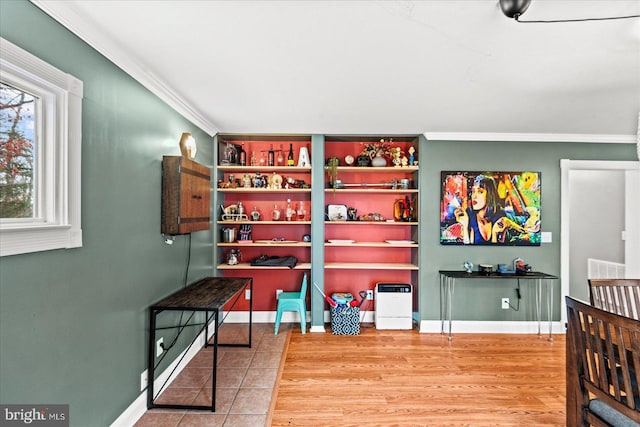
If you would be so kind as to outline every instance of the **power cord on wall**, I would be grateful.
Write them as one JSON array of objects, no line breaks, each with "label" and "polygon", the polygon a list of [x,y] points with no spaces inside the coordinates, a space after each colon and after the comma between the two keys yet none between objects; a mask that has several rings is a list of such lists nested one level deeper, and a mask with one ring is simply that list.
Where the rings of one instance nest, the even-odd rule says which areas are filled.
[{"label": "power cord on wall", "polygon": [[517,303],[516,307],[515,307],[509,303],[510,308],[514,310],[515,311],[519,311],[520,306],[521,294],[520,284],[520,280],[518,278],[517,282],[518,284],[516,289],[515,289],[517,297]]},{"label": "power cord on wall", "polygon": [[[193,316],[194,313],[191,315],[184,326],[182,324],[185,311],[182,311],[179,320],[178,325],[181,325],[176,334],[173,338],[170,344],[166,345],[163,343],[158,344],[163,349],[163,353],[166,357],[167,352],[176,344],[178,338]],[[188,235],[188,242],[186,262],[184,275],[183,282],[183,288],[186,288],[188,281],[188,275],[189,271],[191,254],[192,241],[191,232]],[[158,362],[159,364],[164,358],[163,355]]]}]

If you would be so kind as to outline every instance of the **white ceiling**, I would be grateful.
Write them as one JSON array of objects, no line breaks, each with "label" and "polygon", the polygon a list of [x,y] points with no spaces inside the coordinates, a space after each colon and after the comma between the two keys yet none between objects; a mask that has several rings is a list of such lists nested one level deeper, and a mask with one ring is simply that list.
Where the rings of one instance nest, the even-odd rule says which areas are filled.
[{"label": "white ceiling", "polygon": [[[504,16],[496,0],[458,1],[306,1],[32,0],[36,4],[209,133],[425,134],[434,139],[499,139],[635,142],[640,108],[640,19],[545,24],[519,23]],[[534,0],[520,20],[567,19],[640,14],[640,0],[590,1]]]}]

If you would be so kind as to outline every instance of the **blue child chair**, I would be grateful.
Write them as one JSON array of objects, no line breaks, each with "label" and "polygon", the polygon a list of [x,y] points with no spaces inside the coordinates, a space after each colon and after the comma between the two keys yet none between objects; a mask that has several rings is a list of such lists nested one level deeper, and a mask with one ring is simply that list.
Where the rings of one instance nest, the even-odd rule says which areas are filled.
[{"label": "blue child chair", "polygon": [[303,278],[302,284],[299,292],[284,292],[280,293],[278,300],[274,334],[277,335],[283,311],[295,311],[299,312],[301,331],[304,335],[306,331],[306,301],[307,279],[307,274],[305,271]]}]

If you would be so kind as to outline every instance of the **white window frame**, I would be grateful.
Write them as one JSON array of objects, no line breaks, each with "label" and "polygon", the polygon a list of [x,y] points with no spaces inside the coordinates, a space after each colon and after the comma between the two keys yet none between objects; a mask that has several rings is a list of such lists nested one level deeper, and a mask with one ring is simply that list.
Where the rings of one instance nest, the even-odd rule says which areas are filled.
[{"label": "white window frame", "polygon": [[0,256],[4,256],[65,248],[82,247],[81,210],[81,136],[83,85],[82,81],[56,68],[6,40],[0,37],[0,77],[6,82],[39,97],[41,108],[37,123],[41,140],[37,142],[36,162],[39,170],[35,183],[38,196],[34,218],[22,219],[0,219]]}]

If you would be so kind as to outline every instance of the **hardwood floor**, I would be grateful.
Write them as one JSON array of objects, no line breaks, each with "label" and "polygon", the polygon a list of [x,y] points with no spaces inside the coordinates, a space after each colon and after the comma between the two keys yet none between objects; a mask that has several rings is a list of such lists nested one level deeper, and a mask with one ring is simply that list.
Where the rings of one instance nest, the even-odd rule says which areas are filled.
[{"label": "hardwood floor", "polygon": [[416,331],[379,331],[371,327],[363,327],[359,336],[344,336],[308,333],[304,335],[294,329],[291,333],[289,346],[270,413],[271,426],[565,426],[565,335],[554,335],[554,342],[548,342],[545,336],[513,334],[456,334],[451,342],[439,334],[421,334]]}]

